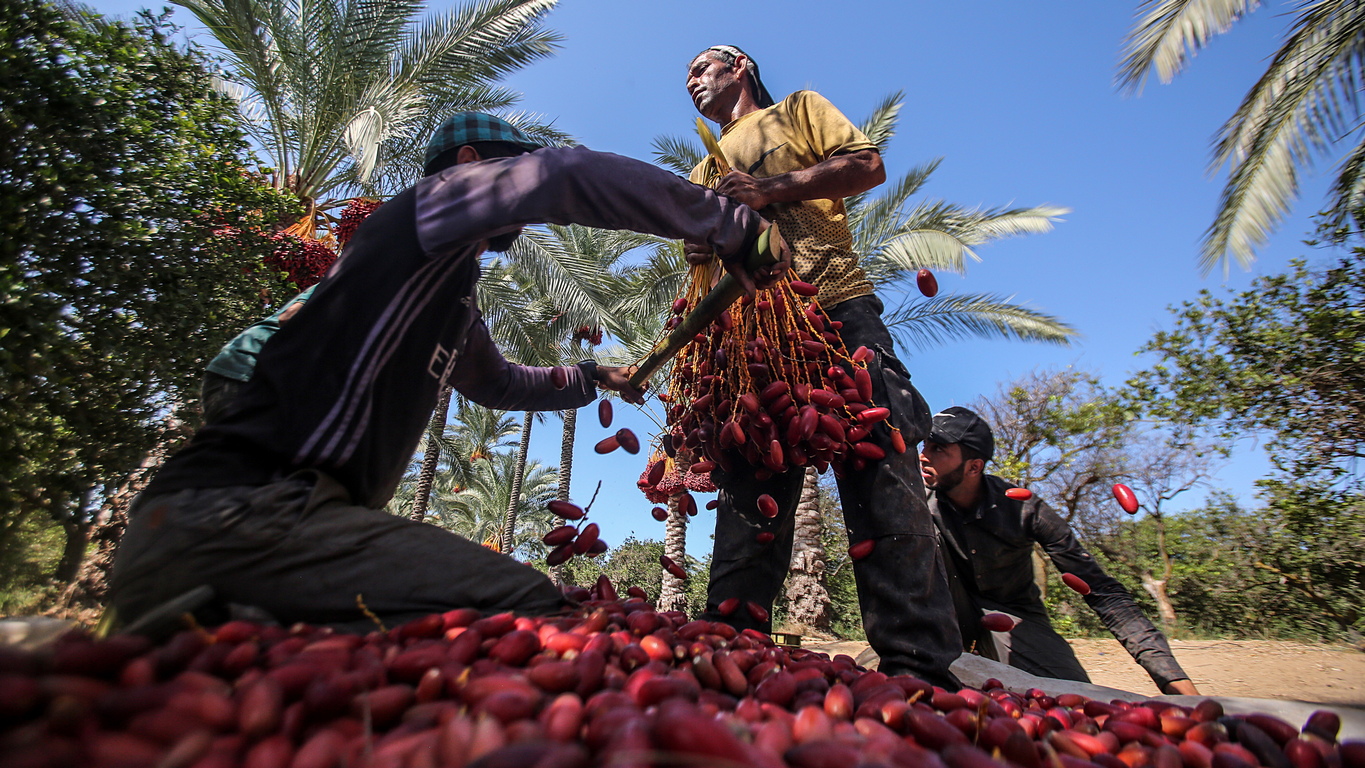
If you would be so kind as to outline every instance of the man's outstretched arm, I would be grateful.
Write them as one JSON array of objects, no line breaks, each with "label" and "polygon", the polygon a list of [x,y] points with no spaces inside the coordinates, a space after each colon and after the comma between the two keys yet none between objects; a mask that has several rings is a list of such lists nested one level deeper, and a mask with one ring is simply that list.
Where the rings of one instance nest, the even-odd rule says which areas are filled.
[{"label": "man's outstretched arm", "polygon": [[1091,587],[1091,593],[1083,598],[1135,660],[1143,667],[1163,693],[1197,694],[1195,687],[1174,657],[1166,637],[1150,622],[1129,592],[1116,580],[1103,571],[1092,555],[1080,544],[1065,521],[1044,502],[1038,500],[1026,522],[1030,532],[1059,570],[1079,576]]}]

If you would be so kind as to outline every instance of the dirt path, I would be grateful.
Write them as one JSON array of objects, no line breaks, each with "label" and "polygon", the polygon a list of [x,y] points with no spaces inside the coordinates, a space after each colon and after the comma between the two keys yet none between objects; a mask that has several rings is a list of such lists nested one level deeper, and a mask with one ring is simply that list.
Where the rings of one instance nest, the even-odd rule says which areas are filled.
[{"label": "dirt path", "polygon": [[[1178,660],[1204,694],[1213,695],[1285,699],[1365,708],[1365,654],[1345,646],[1308,645],[1289,642],[1248,640],[1244,641],[1172,641],[1171,646]],[[1074,639],[1069,641],[1095,684],[1156,696],[1157,690],[1143,669],[1136,664],[1117,641],[1110,639]],[[844,653],[855,657],[867,647],[865,643],[838,642],[834,643],[806,643],[807,647],[833,654]]]}]

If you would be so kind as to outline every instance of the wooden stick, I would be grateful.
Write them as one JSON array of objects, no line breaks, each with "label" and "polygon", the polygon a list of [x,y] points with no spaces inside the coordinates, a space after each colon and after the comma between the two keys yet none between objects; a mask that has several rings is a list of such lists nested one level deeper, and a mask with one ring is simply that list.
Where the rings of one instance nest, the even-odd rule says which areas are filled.
[{"label": "wooden stick", "polygon": [[[632,386],[640,388],[665,364],[744,294],[744,289],[734,277],[727,272],[710,291],[669,335],[657,345],[641,362],[629,381]],[[780,241],[777,224],[773,223],[759,238],[754,249],[747,257],[745,267],[751,273],[760,268],[777,262],[779,258],[775,245]]]}]

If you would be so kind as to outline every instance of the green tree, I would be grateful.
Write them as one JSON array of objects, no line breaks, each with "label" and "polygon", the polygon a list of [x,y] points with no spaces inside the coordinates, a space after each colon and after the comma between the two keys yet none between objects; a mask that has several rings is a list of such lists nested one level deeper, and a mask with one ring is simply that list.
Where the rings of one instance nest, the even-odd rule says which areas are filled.
[{"label": "green tree", "polygon": [[1059,371],[1035,371],[1000,386],[993,396],[980,398],[971,405],[992,427],[996,448],[989,472],[1041,494],[1071,524],[1086,506],[1108,493],[1111,485],[1122,480],[1127,472],[1125,449],[1133,433],[1135,414],[1091,373],[1068,369]]},{"label": "green tree", "polygon": [[232,105],[214,92],[201,55],[169,44],[166,22],[145,16],[130,25],[109,23],[80,12],[63,13],[35,0],[4,0],[0,20],[0,295],[0,392],[6,404],[0,417],[0,548],[15,546],[20,526],[33,515],[46,515],[66,529],[66,550],[56,574],[60,580],[74,577],[94,515],[159,442],[175,438],[195,401],[204,363],[229,336],[264,312],[270,299],[291,295],[261,260],[276,247],[267,226],[298,211],[290,197],[276,194],[256,175]]},{"label": "green tree", "polygon": [[[1188,436],[1161,423],[1139,419],[1139,413],[1122,391],[1106,389],[1093,374],[1068,369],[1060,371],[1035,371],[1002,386],[994,396],[980,399],[972,406],[992,426],[996,448],[988,472],[1034,491],[1059,513],[1093,551],[1103,553],[1111,564],[1130,573],[1141,589],[1150,595],[1167,630],[1175,631],[1178,615],[1168,592],[1175,566],[1166,535],[1170,501],[1205,483],[1214,460],[1223,452],[1188,440]],[[1112,497],[1113,484],[1128,483],[1143,502],[1144,530],[1154,533],[1150,542],[1138,536]],[[1049,598],[1053,579],[1041,548],[1034,547],[1034,581]],[[1063,615],[1076,621],[1068,602]]]},{"label": "green tree", "polygon": [[[418,447],[416,456],[423,457],[420,463],[414,461],[387,507],[389,513],[407,515],[418,520],[425,520],[433,497],[438,505],[441,497],[457,493],[472,484],[476,463],[513,444],[512,438],[520,432],[520,426],[506,412],[484,408],[455,395],[455,412],[449,422],[443,417],[439,422],[434,418]],[[433,455],[435,459],[431,465],[431,484],[428,488],[428,506],[421,507],[421,517],[417,507],[424,478]]]},{"label": "green tree", "polygon": [[[1231,254],[1245,269],[1253,261],[1255,250],[1282,219],[1298,192],[1298,172],[1318,157],[1335,154],[1353,133],[1355,145],[1342,160],[1326,209],[1326,229],[1344,237],[1348,220],[1360,226],[1359,210],[1365,198],[1365,135],[1357,131],[1362,115],[1357,95],[1360,58],[1365,51],[1365,9],[1356,2],[1329,1],[1288,3],[1296,16],[1281,46],[1270,56],[1267,68],[1215,136],[1210,171],[1229,167],[1229,178],[1223,190],[1214,222],[1206,233],[1198,263],[1205,275],[1220,263],[1226,275]],[[1154,69],[1163,83],[1169,83],[1195,53],[1261,4],[1252,0],[1146,0],[1138,6],[1138,17],[1126,39],[1117,81],[1129,93],[1139,93],[1150,71]]]},{"label": "green tree", "polygon": [[1141,351],[1156,354],[1160,360],[1129,381],[1137,400],[1157,416],[1191,428],[1207,428],[1228,441],[1251,435],[1270,435],[1266,448],[1276,466],[1290,477],[1310,481],[1337,481],[1358,492],[1364,480],[1359,459],[1365,456],[1365,312],[1365,250],[1356,249],[1333,265],[1312,269],[1303,261],[1293,261],[1289,273],[1258,278],[1247,291],[1221,298],[1203,290],[1197,300],[1173,309],[1175,328],[1157,333]]}]

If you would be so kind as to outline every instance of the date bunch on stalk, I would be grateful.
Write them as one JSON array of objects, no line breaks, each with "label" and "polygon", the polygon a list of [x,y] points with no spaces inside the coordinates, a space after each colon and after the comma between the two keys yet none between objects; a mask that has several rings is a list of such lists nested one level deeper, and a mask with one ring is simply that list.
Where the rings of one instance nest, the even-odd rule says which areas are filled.
[{"label": "date bunch on stalk", "polygon": [[552,566],[560,565],[576,555],[590,557],[595,557],[607,551],[608,544],[600,538],[600,529],[597,524],[586,522],[586,511],[571,502],[560,500],[551,500],[546,507],[552,514],[565,520],[565,524],[553,529],[542,537],[542,543],[552,548],[546,558],[547,565]]},{"label": "date bunch on stalk", "polygon": [[[1365,768],[1365,741],[1341,739],[1342,719],[1331,710],[1315,711],[1301,728],[1267,713],[1228,714],[1217,701],[1103,701],[1072,693],[1006,689],[996,678],[951,693],[916,678],[865,670],[848,656],[777,646],[761,632],[653,609],[638,586],[621,595],[604,575],[590,588],[572,587],[564,594],[581,604],[569,614],[531,617],[460,608],[356,635],[301,623],[287,628],[240,621],[186,630],[161,643],[126,635],[99,640],[75,631],[37,651],[0,647],[0,764],[9,768],[445,768],[644,766],[1003,768]],[[753,610],[734,601],[721,611]]]},{"label": "date bunch on stalk", "polygon": [[650,502],[661,505],[674,497],[688,492],[711,493],[717,490],[709,474],[712,467],[705,462],[694,461],[689,451],[685,449],[676,457],[669,456],[661,449],[656,449],[637,482],[637,486]]},{"label": "date bunch on stalk", "polygon": [[[831,468],[840,477],[848,466],[856,470],[885,457],[885,448],[868,438],[875,429],[889,429],[892,449],[902,453],[907,445],[897,429],[886,423],[890,410],[872,403],[872,378],[867,366],[875,355],[863,346],[850,354],[839,336],[841,323],[827,319],[814,299],[818,288],[790,277],[731,306],[684,348],[675,361],[666,401],[669,430],[662,447],[673,456],[686,449],[694,454],[696,467],[732,469],[738,461],[754,465],[758,479],[813,464],[821,473]],[[686,291],[673,305],[674,316],[665,324],[668,330],[678,326],[711,284],[717,265],[696,265]]]}]

